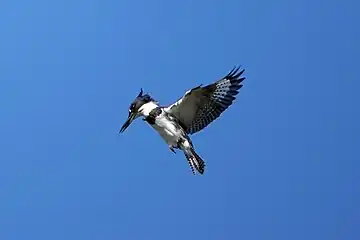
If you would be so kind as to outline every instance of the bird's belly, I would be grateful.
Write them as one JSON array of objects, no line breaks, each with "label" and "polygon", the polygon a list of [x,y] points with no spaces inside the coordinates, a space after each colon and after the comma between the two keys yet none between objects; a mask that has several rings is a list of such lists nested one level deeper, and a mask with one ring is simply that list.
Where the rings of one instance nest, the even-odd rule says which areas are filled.
[{"label": "bird's belly", "polygon": [[165,141],[168,145],[175,146],[177,146],[177,144],[179,140],[181,137],[181,132],[174,124],[169,121],[168,121],[165,119],[159,118],[161,119],[156,119],[155,123],[153,126],[154,128],[160,135]]}]

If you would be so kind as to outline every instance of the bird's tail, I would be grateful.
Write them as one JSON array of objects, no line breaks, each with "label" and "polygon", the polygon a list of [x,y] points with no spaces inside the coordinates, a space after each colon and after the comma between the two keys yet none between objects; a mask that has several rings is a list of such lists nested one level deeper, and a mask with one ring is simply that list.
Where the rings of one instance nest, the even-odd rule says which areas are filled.
[{"label": "bird's tail", "polygon": [[205,169],[205,163],[198,154],[197,154],[193,148],[190,148],[189,151],[184,151],[185,155],[187,159],[191,169],[194,175],[195,175],[194,167],[200,174],[203,174]]}]

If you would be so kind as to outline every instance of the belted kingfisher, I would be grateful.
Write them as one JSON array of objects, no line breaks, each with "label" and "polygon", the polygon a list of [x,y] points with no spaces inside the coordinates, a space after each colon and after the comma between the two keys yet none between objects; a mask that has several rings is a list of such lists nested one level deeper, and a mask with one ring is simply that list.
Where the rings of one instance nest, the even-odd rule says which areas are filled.
[{"label": "belted kingfisher", "polygon": [[177,102],[165,107],[159,106],[158,102],[149,95],[143,93],[142,87],[140,92],[130,106],[127,120],[121,128],[120,133],[124,132],[127,127],[137,118],[142,116],[144,121],[150,124],[160,135],[165,141],[172,152],[176,153],[174,149],[179,149],[183,151],[193,173],[195,174],[194,168],[202,175],[205,169],[205,163],[195,151],[193,144],[189,136],[203,129],[222,114],[233,102],[239,90],[243,85],[241,84],[245,77],[242,77],[244,70],[239,71],[240,67],[232,69],[227,75],[213,83],[203,87],[200,85],[187,91]]}]

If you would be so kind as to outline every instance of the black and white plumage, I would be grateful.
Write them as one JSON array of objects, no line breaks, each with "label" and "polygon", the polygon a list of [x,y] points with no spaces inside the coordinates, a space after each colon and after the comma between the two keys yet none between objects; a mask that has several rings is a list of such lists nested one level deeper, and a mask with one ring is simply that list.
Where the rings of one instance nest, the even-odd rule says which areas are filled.
[{"label": "black and white plumage", "polygon": [[136,118],[142,116],[160,135],[168,145],[171,151],[175,152],[175,148],[183,151],[189,163],[193,173],[195,174],[194,168],[202,175],[205,169],[205,163],[195,151],[194,147],[189,135],[199,132],[220,116],[234,101],[242,85],[244,69],[242,71],[239,67],[231,70],[226,76],[215,82],[204,87],[200,86],[191,89],[186,92],[183,97],[173,104],[166,107],[160,107],[156,101],[147,94],[143,95],[142,88],[139,94],[130,106],[128,119],[119,132],[123,132],[131,123]]}]

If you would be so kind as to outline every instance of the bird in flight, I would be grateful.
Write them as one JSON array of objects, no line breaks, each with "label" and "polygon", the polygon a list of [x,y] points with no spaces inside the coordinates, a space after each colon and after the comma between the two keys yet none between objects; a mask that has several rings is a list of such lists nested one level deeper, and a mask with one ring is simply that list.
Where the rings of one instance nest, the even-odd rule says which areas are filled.
[{"label": "bird in flight", "polygon": [[242,81],[246,78],[242,76],[244,69],[240,71],[240,67],[232,69],[227,75],[218,80],[213,83],[203,87],[200,85],[185,92],[184,96],[171,105],[163,107],[148,94],[143,94],[143,89],[141,89],[139,94],[130,105],[129,109],[128,118],[121,128],[120,133],[124,132],[136,118],[141,117],[156,130],[165,141],[172,152],[176,153],[175,149],[182,150],[189,164],[193,174],[195,174],[195,168],[198,173],[203,174],[205,170],[205,163],[196,152],[189,135],[199,132],[220,116],[234,101],[239,89],[243,86]]}]

